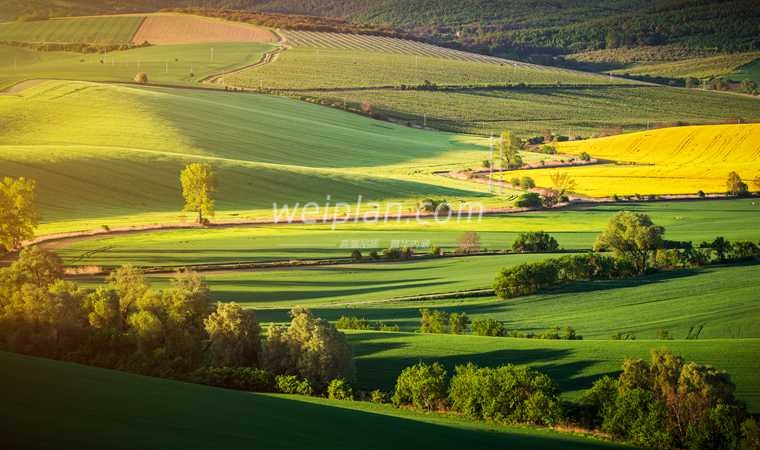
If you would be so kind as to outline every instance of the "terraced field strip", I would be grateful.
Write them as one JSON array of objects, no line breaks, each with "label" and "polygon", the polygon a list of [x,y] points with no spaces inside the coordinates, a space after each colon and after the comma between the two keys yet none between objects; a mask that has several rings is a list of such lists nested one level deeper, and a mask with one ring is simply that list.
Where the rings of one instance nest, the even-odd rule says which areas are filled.
[{"label": "terraced field strip", "polygon": [[113,16],[59,18],[30,22],[16,22],[0,24],[0,41],[12,41],[30,43],[78,43],[101,44],[129,44],[142,23],[145,16],[131,15]]}]

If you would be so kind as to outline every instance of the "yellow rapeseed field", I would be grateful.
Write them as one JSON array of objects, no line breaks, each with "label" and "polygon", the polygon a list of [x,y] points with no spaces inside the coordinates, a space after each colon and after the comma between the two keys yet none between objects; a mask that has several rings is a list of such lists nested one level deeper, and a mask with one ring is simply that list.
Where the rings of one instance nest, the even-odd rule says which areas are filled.
[{"label": "yellow rapeseed field", "polygon": [[505,174],[504,179],[508,180],[514,177],[531,176],[539,187],[551,187],[550,175],[557,170],[569,172],[575,180],[577,193],[594,197],[606,197],[614,195],[655,194],[694,194],[701,190],[707,193],[725,193],[728,173],[736,170],[752,190],[757,190],[751,181],[760,175],[760,124],[675,127],[581,141],[565,142],[557,145],[559,152],[577,155],[585,151],[595,159],[615,161],[614,163],[572,168],[513,171]]}]

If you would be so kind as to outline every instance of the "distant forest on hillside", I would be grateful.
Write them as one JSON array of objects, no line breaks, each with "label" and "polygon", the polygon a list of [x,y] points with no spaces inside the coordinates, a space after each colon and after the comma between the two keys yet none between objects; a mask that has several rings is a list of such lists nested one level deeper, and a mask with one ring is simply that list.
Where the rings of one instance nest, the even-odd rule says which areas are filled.
[{"label": "distant forest on hillside", "polygon": [[206,8],[308,15],[341,19],[360,28],[394,29],[440,43],[489,54],[523,57],[534,55],[557,55],[597,49],[675,44],[721,52],[734,52],[760,49],[760,8],[755,0],[706,1],[702,0],[441,0],[132,0],[0,0],[0,17],[5,20],[36,20],[51,16],[94,14],[117,12],[146,12],[169,8]]}]

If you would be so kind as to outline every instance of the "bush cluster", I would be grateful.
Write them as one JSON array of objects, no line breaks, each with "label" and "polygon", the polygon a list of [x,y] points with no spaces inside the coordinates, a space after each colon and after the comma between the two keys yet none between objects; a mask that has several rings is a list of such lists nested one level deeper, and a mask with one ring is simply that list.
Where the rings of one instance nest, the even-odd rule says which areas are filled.
[{"label": "bush cluster", "polygon": [[505,299],[534,294],[544,289],[568,282],[586,280],[618,279],[633,276],[635,272],[631,264],[624,260],[596,253],[569,255],[558,258],[553,258],[532,263],[524,263],[516,266],[505,268],[498,274],[494,283],[494,291],[500,298]]},{"label": "bush cluster", "polygon": [[591,389],[581,399],[581,419],[588,426],[599,426],[601,430],[614,436],[644,446],[662,448],[752,448],[752,439],[757,446],[757,423],[749,419],[746,409],[734,396],[735,387],[728,374],[711,367],[688,362],[670,352],[653,350],[650,363],[639,359],[629,359],[624,362],[622,372],[617,379],[605,377],[596,381]]},{"label": "bush cluster", "polygon": [[420,332],[424,333],[451,334],[461,334],[465,333],[470,321],[465,313],[450,313],[439,310],[431,310],[427,308],[420,309],[421,321]]},{"label": "bush cluster", "polygon": [[516,252],[550,252],[559,250],[559,245],[556,239],[546,232],[539,231],[537,232],[527,232],[519,234],[512,246],[512,250]]}]

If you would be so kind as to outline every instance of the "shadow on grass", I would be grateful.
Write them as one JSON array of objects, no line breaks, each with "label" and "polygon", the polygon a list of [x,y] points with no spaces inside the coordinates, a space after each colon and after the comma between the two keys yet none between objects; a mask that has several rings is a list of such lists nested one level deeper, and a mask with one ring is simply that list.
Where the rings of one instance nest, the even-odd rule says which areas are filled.
[{"label": "shadow on grass", "polygon": [[370,450],[433,448],[439,450],[502,448],[538,449],[569,449],[610,448],[611,444],[528,428],[497,428],[477,425],[459,420],[352,402],[327,402],[323,400],[245,393],[134,375],[73,364],[0,353],[3,368],[0,381],[8,389],[4,401],[13,407],[0,410],[0,418],[6,426],[3,441],[8,448],[41,450],[63,448],[93,449],[105,447],[152,449],[202,449],[213,448],[304,449],[315,450],[360,448]]}]

